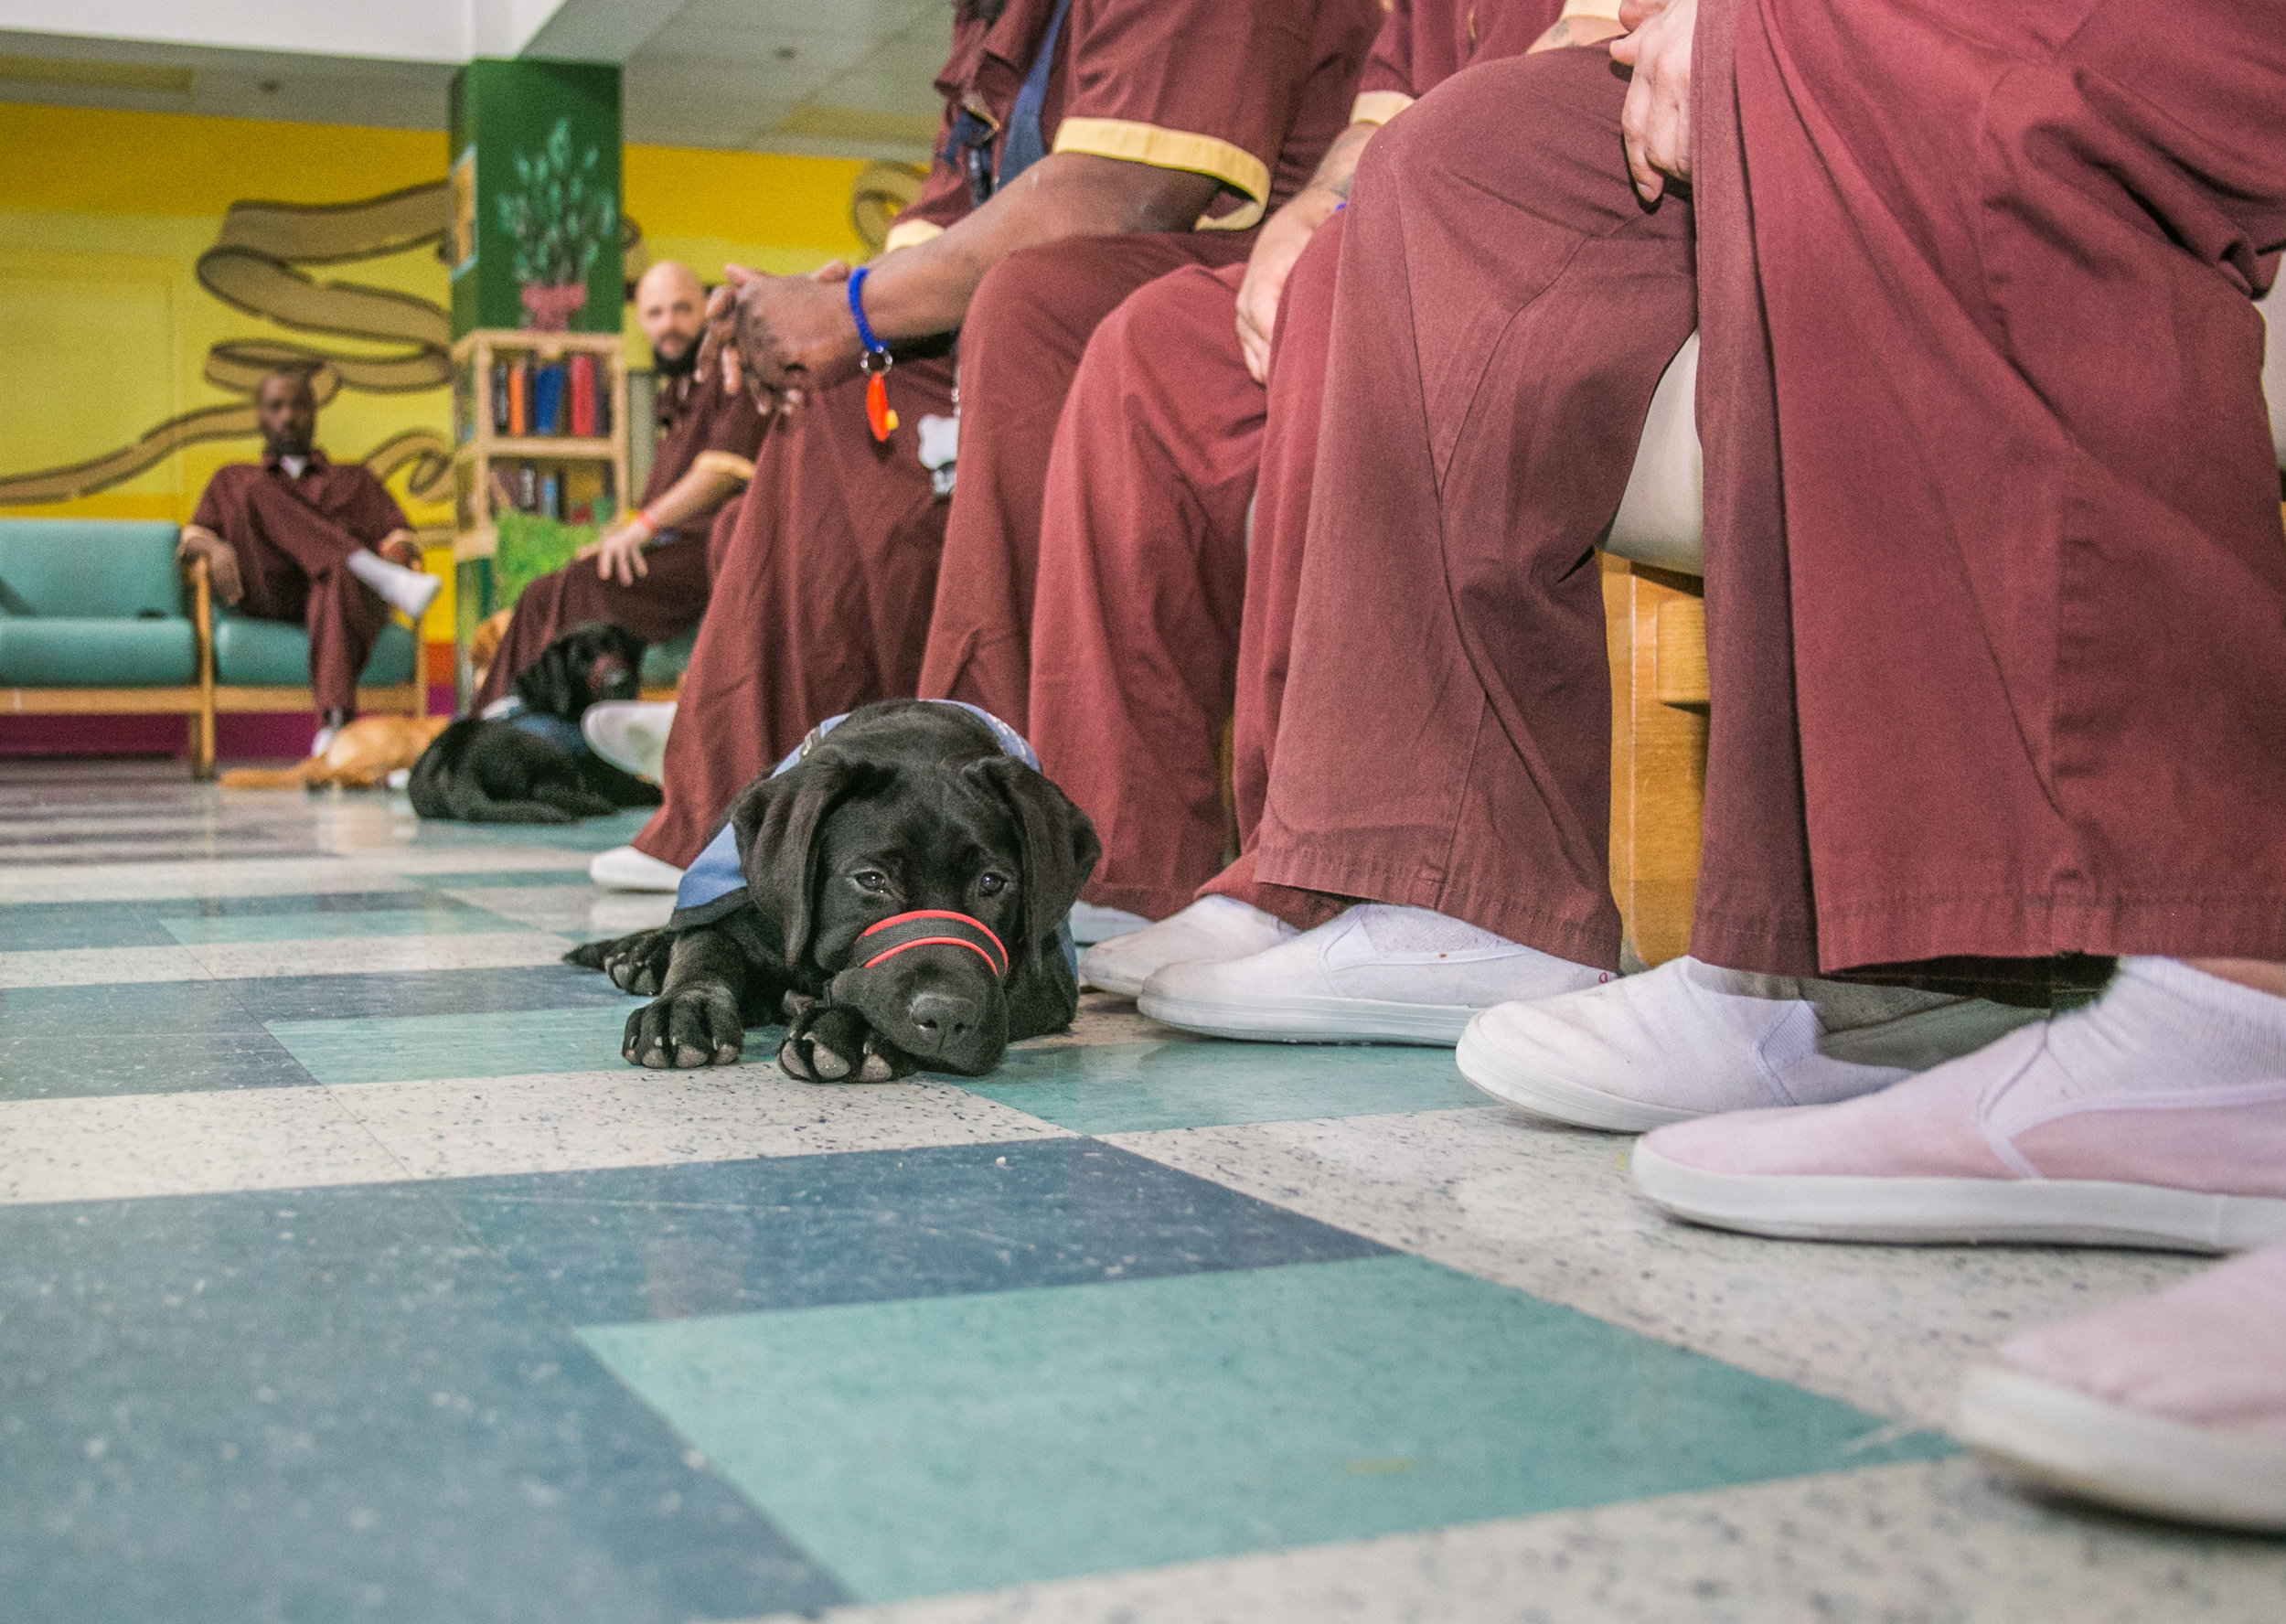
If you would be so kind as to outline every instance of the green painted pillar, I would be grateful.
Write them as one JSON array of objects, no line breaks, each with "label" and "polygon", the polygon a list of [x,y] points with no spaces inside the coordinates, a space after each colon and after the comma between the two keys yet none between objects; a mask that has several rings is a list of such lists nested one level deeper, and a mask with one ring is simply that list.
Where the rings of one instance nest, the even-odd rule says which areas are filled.
[{"label": "green painted pillar", "polygon": [[618,332],[622,304],[620,70],[614,66],[529,60],[477,59],[460,70],[452,83],[450,118],[454,213],[449,242],[454,337],[478,327]]}]

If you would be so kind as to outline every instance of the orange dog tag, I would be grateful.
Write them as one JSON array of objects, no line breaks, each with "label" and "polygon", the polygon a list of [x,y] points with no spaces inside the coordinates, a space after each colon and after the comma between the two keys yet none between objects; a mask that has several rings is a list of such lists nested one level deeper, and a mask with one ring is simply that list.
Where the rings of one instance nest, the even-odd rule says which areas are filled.
[{"label": "orange dog tag", "polygon": [[886,391],[885,369],[871,373],[865,397],[866,413],[872,434],[878,443],[885,443],[898,427],[900,421],[897,413],[890,407]]}]

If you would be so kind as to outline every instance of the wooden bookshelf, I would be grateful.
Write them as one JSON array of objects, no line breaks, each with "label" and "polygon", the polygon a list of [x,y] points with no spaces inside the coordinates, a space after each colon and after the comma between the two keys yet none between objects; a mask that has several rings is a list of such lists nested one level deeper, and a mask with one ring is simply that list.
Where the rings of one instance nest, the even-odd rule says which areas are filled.
[{"label": "wooden bookshelf", "polygon": [[[614,515],[629,506],[629,396],[622,338],[615,335],[530,332],[512,329],[480,329],[461,338],[451,350],[454,374],[454,559],[461,563],[490,559],[497,549],[494,519],[499,510],[493,475],[497,465],[602,465],[609,478],[609,507]],[[611,414],[610,433],[603,436],[509,434],[497,430],[493,371],[497,361],[552,363],[582,354],[592,356],[601,371]]]},{"label": "wooden bookshelf", "polygon": [[[455,562],[455,672],[459,700],[464,709],[473,696],[468,645],[475,627],[497,607],[492,561],[497,550],[496,469],[511,468],[520,484],[523,470],[550,465],[600,472],[608,483],[608,504],[598,502],[595,518],[604,522],[632,506],[630,391],[621,337],[611,334],[543,333],[512,329],[478,329],[454,345],[454,555]],[[494,369],[497,361],[554,363],[582,355],[593,357],[610,411],[609,433],[602,435],[507,433],[496,427]],[[569,427],[572,409],[568,380],[562,419]]]}]

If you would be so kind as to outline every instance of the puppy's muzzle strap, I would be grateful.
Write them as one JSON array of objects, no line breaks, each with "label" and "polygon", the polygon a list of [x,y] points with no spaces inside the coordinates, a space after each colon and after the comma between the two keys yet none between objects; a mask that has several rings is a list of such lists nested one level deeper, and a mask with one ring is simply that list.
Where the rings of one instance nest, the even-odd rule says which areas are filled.
[{"label": "puppy's muzzle strap", "polygon": [[894,915],[870,927],[858,938],[862,951],[870,953],[860,967],[869,969],[908,949],[928,946],[965,946],[984,957],[997,978],[1006,978],[1010,961],[1004,945],[991,929],[969,915],[945,910],[923,910]]}]

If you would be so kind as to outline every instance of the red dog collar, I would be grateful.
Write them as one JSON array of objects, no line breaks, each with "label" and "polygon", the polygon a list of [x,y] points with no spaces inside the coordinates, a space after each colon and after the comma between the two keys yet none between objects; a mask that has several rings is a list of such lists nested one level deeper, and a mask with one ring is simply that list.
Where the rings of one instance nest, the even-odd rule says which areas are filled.
[{"label": "red dog collar", "polygon": [[938,945],[965,946],[985,957],[997,978],[1007,976],[1009,962],[1006,948],[995,933],[974,917],[950,911],[926,910],[898,914],[877,924],[862,933],[859,940],[875,949],[861,967],[869,969],[910,948]]}]

